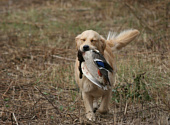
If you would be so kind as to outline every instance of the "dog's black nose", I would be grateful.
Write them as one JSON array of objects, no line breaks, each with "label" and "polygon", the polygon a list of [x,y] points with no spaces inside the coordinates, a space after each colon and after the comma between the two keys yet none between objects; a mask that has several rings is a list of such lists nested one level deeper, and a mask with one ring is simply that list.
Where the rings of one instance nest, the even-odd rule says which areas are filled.
[{"label": "dog's black nose", "polygon": [[89,46],[88,45],[84,45],[83,48],[84,51],[88,51],[89,50]]}]

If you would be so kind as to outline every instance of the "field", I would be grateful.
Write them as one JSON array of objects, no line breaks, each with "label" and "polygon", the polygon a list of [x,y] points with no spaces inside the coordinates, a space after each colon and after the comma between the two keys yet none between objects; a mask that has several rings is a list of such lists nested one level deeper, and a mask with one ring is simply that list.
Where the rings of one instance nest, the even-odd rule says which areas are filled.
[{"label": "field", "polygon": [[[128,0],[124,1],[116,0],[83,0],[6,0],[0,0],[0,124],[3,125],[37,125],[46,124],[51,125],[62,124],[76,124],[129,125],[169,125],[170,123],[170,31],[170,2],[167,0]],[[95,122],[88,121],[85,117],[84,106],[78,87],[75,82],[74,77],[74,64],[76,56],[75,37],[85,30],[92,29],[98,32],[106,38],[109,31],[119,32],[130,28],[138,29],[141,33],[132,43],[122,50],[115,53],[117,64],[116,82],[112,89],[112,99],[110,102],[110,110],[109,114],[103,115],[96,113],[97,118]]]}]

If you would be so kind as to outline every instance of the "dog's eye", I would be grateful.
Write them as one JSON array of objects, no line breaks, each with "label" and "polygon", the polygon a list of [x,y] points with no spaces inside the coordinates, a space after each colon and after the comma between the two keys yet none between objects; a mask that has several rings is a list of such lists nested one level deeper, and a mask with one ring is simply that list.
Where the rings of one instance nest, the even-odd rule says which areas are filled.
[{"label": "dog's eye", "polygon": [[87,40],[85,39],[80,39],[85,42]]},{"label": "dog's eye", "polygon": [[95,40],[91,40],[91,42],[95,42]]}]

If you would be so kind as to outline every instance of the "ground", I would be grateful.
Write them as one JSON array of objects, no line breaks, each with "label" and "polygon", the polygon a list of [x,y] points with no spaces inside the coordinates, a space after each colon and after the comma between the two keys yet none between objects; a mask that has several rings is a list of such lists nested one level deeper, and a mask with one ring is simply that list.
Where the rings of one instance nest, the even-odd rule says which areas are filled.
[{"label": "ground", "polygon": [[[160,125],[170,125],[170,31],[170,27],[169,23],[170,15],[170,3],[166,0],[125,0],[127,1],[111,0],[102,1],[96,0],[33,0],[0,0],[0,92],[0,124],[18,124],[48,124],[52,125],[59,124],[111,124],[124,125],[128,124],[141,125],[153,124]],[[110,102],[110,110],[108,114],[103,115],[96,113],[97,118],[95,122],[88,121],[85,117],[84,106],[77,86],[74,79],[74,64],[76,56],[75,41],[75,37],[83,31],[88,29],[92,29],[98,32],[106,38],[109,31],[119,32],[131,28],[138,29],[141,33],[134,41],[124,49],[116,53],[117,67],[116,82],[112,89],[112,99]]]}]

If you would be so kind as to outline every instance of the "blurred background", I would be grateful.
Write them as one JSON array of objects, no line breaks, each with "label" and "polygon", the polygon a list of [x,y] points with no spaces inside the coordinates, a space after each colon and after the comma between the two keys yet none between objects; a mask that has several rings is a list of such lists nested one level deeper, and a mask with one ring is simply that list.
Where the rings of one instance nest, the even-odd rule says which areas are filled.
[{"label": "blurred background", "polygon": [[[128,124],[147,124],[170,125],[170,33],[170,4],[169,0],[0,0],[0,124],[119,124],[123,125]],[[96,31],[106,38],[109,31],[120,33],[122,31],[128,29],[138,29],[141,33],[129,46],[114,54],[117,61],[117,69],[116,82],[113,88],[112,99],[110,103],[110,110],[109,114],[105,115],[96,114],[97,121],[93,123],[85,119],[84,105],[77,86],[74,79],[74,64],[76,56],[75,41],[75,37],[86,29],[91,29]]]}]

